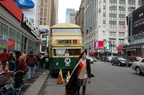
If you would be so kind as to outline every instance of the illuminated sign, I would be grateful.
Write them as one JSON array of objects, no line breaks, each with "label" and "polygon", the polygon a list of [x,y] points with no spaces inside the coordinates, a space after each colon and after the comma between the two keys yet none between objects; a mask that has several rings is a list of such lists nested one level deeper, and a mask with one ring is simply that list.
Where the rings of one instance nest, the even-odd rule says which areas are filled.
[{"label": "illuminated sign", "polygon": [[98,42],[94,42],[94,49],[104,49],[104,42],[102,41],[96,41]]},{"label": "illuminated sign", "polygon": [[109,49],[109,42],[107,41],[96,41],[98,42],[94,42],[94,49]]}]

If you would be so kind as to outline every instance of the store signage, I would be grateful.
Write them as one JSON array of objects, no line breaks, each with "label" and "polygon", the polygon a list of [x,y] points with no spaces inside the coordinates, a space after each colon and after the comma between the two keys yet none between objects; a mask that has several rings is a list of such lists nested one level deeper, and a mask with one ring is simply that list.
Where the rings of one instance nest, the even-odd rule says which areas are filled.
[{"label": "store signage", "polygon": [[15,41],[11,40],[8,40],[8,46],[10,47],[14,47],[15,45]]}]

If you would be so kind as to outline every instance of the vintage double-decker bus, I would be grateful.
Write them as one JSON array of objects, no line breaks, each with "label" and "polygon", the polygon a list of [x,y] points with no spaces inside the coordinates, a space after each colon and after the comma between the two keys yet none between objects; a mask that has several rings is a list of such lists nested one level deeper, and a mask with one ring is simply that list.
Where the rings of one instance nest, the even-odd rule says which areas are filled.
[{"label": "vintage double-decker bus", "polygon": [[67,73],[65,72],[70,71],[75,67],[77,59],[82,51],[83,51],[83,42],[81,30],[81,27],[75,24],[67,23],[61,23],[59,24],[53,25],[50,29],[50,36],[49,51],[48,49],[49,55],[49,65],[48,69],[50,70],[51,74],[58,73],[61,68],[63,72],[63,73]]}]

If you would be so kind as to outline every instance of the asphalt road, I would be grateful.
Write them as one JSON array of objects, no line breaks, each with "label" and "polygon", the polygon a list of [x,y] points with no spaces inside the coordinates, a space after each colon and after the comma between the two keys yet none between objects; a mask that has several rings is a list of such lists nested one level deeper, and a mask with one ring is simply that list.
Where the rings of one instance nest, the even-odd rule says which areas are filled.
[{"label": "asphalt road", "polygon": [[[87,88],[86,95],[144,95],[144,75],[136,75],[135,71],[132,70],[131,67],[124,67],[112,66],[111,63],[105,62],[98,62],[91,65],[92,69],[92,73],[96,76],[93,78],[91,78],[91,84],[86,86],[88,87]],[[66,95],[65,92],[65,84],[57,84],[57,78],[54,78],[50,76],[47,81],[41,95]]]}]

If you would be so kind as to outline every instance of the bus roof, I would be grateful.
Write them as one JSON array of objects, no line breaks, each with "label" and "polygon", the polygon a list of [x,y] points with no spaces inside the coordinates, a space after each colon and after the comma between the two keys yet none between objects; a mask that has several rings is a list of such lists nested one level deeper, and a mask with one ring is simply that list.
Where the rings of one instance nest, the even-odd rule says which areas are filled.
[{"label": "bus roof", "polygon": [[81,28],[81,27],[75,24],[69,23],[60,23],[55,25],[54,25],[50,28]]}]

